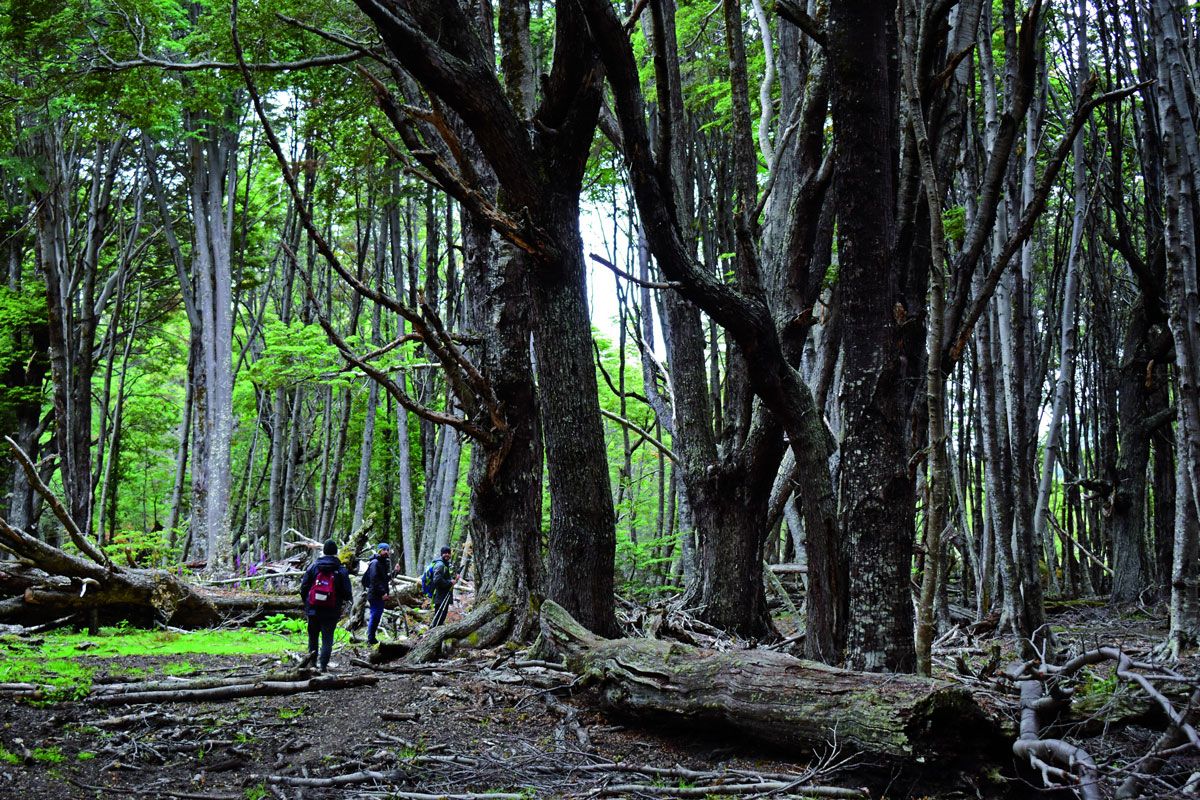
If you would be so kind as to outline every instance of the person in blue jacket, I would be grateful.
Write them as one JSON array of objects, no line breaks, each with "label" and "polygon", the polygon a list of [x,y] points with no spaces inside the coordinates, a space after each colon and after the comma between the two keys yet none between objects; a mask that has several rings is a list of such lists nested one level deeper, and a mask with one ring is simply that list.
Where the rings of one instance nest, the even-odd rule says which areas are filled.
[{"label": "person in blue jacket", "polygon": [[323,555],[305,571],[300,583],[300,593],[308,622],[308,634],[309,664],[316,664],[319,671],[323,672],[328,669],[332,651],[335,628],[343,610],[352,599],[352,588],[348,571],[341,563],[337,556],[337,543],[328,539],[323,545]]}]

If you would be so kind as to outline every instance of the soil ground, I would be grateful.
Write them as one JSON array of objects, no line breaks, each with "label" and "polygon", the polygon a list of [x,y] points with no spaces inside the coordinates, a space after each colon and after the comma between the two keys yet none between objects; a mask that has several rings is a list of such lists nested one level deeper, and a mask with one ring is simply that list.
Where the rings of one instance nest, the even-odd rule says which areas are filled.
[{"label": "soil ground", "polygon": [[[719,731],[653,728],[601,715],[588,691],[567,689],[571,676],[543,667],[515,667],[512,653],[500,649],[436,665],[428,671],[404,673],[378,672],[378,684],[346,689],[208,703],[100,708],[82,701],[40,706],[11,702],[0,708],[0,743],[11,753],[27,755],[24,763],[0,763],[0,792],[14,798],[42,799],[129,796],[223,799],[395,797],[407,792],[431,795],[506,792],[533,798],[660,797],[665,788],[692,785],[678,776],[648,777],[609,769],[605,765],[644,765],[724,773],[729,783],[746,782],[746,776],[787,773],[805,784],[870,788],[871,797],[1000,798],[1038,795],[1008,762],[947,776],[947,765],[928,765],[901,773],[879,770],[833,749],[819,758],[764,751],[752,742],[730,740]],[[1078,608],[1058,613],[1052,622],[1063,637],[1087,646],[1103,643],[1142,648],[1159,637],[1162,620],[1149,614],[1117,615],[1109,609]],[[1086,744],[1103,764],[1144,751],[1158,733],[1137,723],[1107,726]],[[280,667],[278,658],[187,656],[199,675],[254,675]],[[127,657],[96,664],[98,680],[139,667],[166,673],[169,657]],[[387,773],[386,780],[363,780],[343,786],[288,786],[288,780],[344,776],[364,770]],[[366,647],[349,644],[334,652],[334,674],[363,673],[353,661],[367,656]],[[971,664],[981,661],[989,648],[975,641],[960,651]],[[386,720],[384,712],[416,712],[417,720]],[[143,713],[147,716],[133,723],[112,724],[113,717]],[[800,797],[785,790],[769,797]],[[716,788],[700,797],[722,797]],[[634,783],[642,789],[616,789]]]}]

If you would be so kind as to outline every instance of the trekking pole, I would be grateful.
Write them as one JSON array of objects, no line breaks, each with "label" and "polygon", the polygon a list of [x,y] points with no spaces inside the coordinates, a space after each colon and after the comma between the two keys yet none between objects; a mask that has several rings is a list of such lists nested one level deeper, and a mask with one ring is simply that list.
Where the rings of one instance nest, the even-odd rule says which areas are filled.
[{"label": "trekking pole", "polygon": [[[439,615],[441,615],[444,609],[448,614],[448,608],[451,603],[453,594],[453,587],[450,588],[441,604],[435,607],[434,619],[438,619]],[[442,621],[444,624],[444,617]]]}]

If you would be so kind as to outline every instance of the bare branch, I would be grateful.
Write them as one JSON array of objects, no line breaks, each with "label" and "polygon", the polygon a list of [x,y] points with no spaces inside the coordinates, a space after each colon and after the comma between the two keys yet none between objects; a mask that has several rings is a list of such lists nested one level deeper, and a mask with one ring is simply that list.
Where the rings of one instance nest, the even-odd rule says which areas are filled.
[{"label": "bare branch", "polygon": [[32,461],[18,443],[9,436],[4,436],[5,440],[24,471],[31,485],[48,503],[56,516],[62,523],[72,541],[80,551],[97,563],[113,571],[120,571],[103,552],[94,545],[83,533],[78,525],[58,498],[42,480]]},{"label": "bare branch", "polygon": [[679,282],[671,282],[659,283],[642,280],[624,271],[611,262],[595,253],[590,253],[589,258],[610,270],[619,277],[642,287],[653,289],[675,289],[683,285]]}]

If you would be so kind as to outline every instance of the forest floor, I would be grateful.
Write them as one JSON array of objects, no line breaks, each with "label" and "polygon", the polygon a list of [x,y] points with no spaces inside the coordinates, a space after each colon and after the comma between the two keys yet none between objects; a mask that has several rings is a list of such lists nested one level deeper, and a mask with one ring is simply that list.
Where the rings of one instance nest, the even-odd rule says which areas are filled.
[{"label": "forest floor", "polygon": [[[1030,796],[1031,788],[1004,759],[971,775],[947,776],[945,764],[898,771],[881,770],[832,748],[820,758],[786,756],[712,730],[649,727],[601,715],[589,690],[570,690],[571,676],[543,666],[524,664],[505,649],[481,653],[408,672],[377,671],[362,665],[366,647],[344,643],[334,651],[333,673],[341,676],[369,672],[379,677],[374,685],[272,697],[250,697],[222,702],[100,707],[85,700],[38,704],[6,702],[0,709],[0,792],[13,797],[36,799],[136,796],[230,800],[411,797],[498,793],[530,798],[725,796],[715,782],[742,784],[762,778],[776,781],[776,788],[754,796],[804,797],[795,786],[869,787],[871,797],[997,798]],[[253,675],[295,665],[291,655],[86,656],[96,685],[128,674]],[[1142,612],[1119,614],[1108,608],[1076,608],[1058,612],[1051,621],[1061,635],[1087,646],[1107,643],[1142,649],[1160,637],[1162,620]],[[1087,743],[1102,764],[1141,750],[1158,734],[1135,724],[1109,728]],[[957,652],[973,665],[982,662],[991,644],[974,641]],[[408,713],[417,719],[385,719]]]}]

